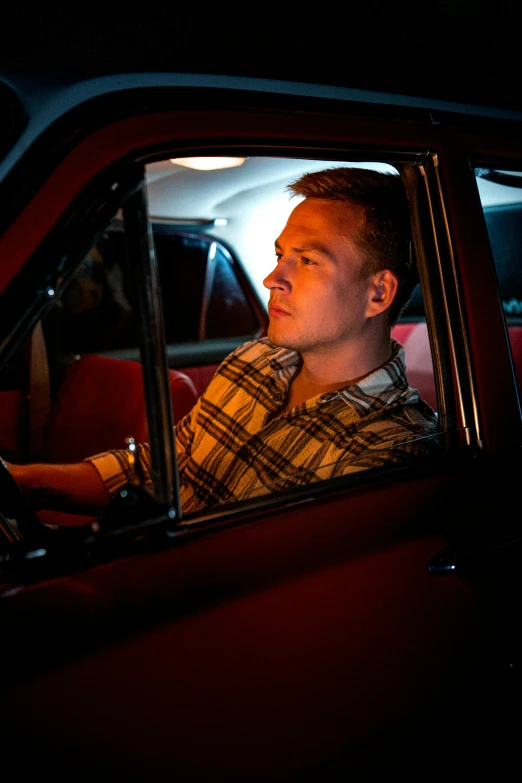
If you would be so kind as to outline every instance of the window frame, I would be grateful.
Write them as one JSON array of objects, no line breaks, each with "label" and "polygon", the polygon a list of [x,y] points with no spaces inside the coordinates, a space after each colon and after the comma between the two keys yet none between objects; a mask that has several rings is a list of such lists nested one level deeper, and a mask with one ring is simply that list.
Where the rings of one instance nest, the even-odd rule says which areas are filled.
[{"label": "window frame", "polygon": [[169,384],[164,323],[164,315],[157,257],[155,250],[152,227],[148,212],[144,167],[142,167],[141,186],[132,193],[122,205],[127,251],[127,262],[134,289],[137,293],[137,312],[140,326],[138,330],[147,413],[151,459],[151,474],[153,485],[154,498],[159,505],[159,511],[172,520],[181,518],[181,507],[179,493],[179,478],[173,432],[174,420]]}]

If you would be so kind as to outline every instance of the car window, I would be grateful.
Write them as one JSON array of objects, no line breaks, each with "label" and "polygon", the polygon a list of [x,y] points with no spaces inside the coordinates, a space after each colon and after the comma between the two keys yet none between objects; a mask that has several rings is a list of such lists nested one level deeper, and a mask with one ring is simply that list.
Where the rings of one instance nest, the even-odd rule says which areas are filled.
[{"label": "car window", "polygon": [[[256,180],[241,182],[238,197],[225,200],[193,220],[175,206],[193,198],[185,185],[175,181],[172,198],[165,199],[170,208],[160,215],[157,202],[150,220],[165,335],[169,358],[176,359],[169,369],[182,367],[182,377],[170,376],[170,390],[175,422],[182,425],[222,360],[244,344],[264,334],[267,303],[261,303],[256,280],[267,275],[275,265],[274,241],[295,204],[284,191],[288,181],[309,169],[320,169],[333,164],[323,160],[290,160],[285,175],[256,185]],[[107,358],[124,364],[130,359],[141,361],[142,340],[138,296],[128,258],[133,242],[128,238],[129,226],[120,209],[99,232],[95,242],[81,258],[74,274],[63,285],[42,319],[51,377],[51,408],[46,440],[36,456],[47,461],[76,461],[110,449],[125,449],[128,442],[150,442],[141,376],[128,375],[124,384],[119,384],[117,365],[88,362],[89,357]],[[288,446],[278,441],[241,446],[241,458],[249,470],[235,474],[230,491],[219,500],[225,508],[274,495],[302,490],[306,485],[341,480],[350,482],[365,471],[395,469],[386,456],[392,443],[395,455],[405,465],[442,452],[444,445],[441,434],[449,425],[434,426],[430,436],[420,432],[416,422],[411,423],[411,431],[397,438],[392,431],[380,450],[379,441],[366,459],[338,460],[350,432],[332,419],[319,429],[324,434],[308,453],[297,436],[291,458],[274,472],[272,451]],[[434,367],[420,283],[391,334],[404,349],[407,380],[417,399],[437,413]],[[201,362],[195,347],[223,339],[222,353],[200,384],[196,381]],[[205,188],[217,189],[214,171],[197,180],[197,196],[204,203]],[[399,172],[391,163],[335,163]],[[190,524],[205,512],[206,506],[190,505],[184,516]],[[222,425],[231,432],[242,414],[237,411]],[[264,467],[250,466],[250,456],[266,454]],[[82,398],[71,401],[73,387]],[[179,383],[191,392],[180,396]],[[269,167],[270,159],[253,161]],[[217,413],[209,418],[209,430],[216,419]],[[215,512],[215,497],[207,508]],[[163,180],[163,194],[167,195],[167,183]],[[450,424],[458,432],[457,421]],[[80,410],[82,426],[77,425]],[[364,446],[365,436],[358,443]]]},{"label": "car window", "polygon": [[223,245],[216,242],[209,247],[209,258],[207,262],[207,285],[208,291],[205,305],[202,310],[202,320],[200,324],[200,339],[208,338],[233,337],[240,335],[254,335],[259,328],[259,322],[254,313],[241,286],[232,266],[230,254]]},{"label": "car window", "polygon": [[515,374],[518,383],[519,393],[522,394],[522,265],[521,261],[522,247],[522,172],[480,166],[475,169],[477,183],[494,258],[498,284],[511,348]]}]

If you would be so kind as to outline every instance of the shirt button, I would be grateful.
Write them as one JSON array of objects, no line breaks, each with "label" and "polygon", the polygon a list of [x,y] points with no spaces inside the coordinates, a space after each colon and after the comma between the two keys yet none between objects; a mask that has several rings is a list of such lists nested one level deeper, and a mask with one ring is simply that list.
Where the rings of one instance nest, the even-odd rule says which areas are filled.
[{"label": "shirt button", "polygon": [[273,399],[276,401],[281,401],[283,398],[283,394],[278,392],[273,395]]},{"label": "shirt button", "polygon": [[243,461],[247,462],[250,458],[251,456],[250,451],[247,445],[243,445],[238,451],[237,453],[237,457]]}]

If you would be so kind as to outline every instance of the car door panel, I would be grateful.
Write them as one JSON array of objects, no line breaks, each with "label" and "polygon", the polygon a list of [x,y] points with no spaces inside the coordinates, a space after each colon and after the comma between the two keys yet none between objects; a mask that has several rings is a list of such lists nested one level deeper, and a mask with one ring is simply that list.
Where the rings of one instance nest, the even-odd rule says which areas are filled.
[{"label": "car door panel", "polygon": [[[289,775],[336,758],[394,723],[418,714],[427,721],[419,736],[428,742],[433,714],[444,711],[469,680],[483,682],[488,618],[474,577],[457,573],[439,579],[428,571],[428,563],[448,542],[432,525],[449,501],[456,514],[454,478],[428,476],[373,490],[307,504],[182,543],[165,552],[141,556],[4,596],[0,610],[3,626],[9,630],[13,672],[32,658],[30,684],[23,678],[7,692],[4,737],[23,736],[35,750],[35,763],[53,765],[56,754],[71,760],[86,745],[91,749],[85,769],[111,768],[192,775],[221,775],[233,779],[286,780]],[[475,476],[463,474],[462,487],[478,489]],[[38,629],[46,628],[46,645],[38,644]],[[43,624],[34,628],[35,613]],[[418,525],[421,508],[426,523]]]}]

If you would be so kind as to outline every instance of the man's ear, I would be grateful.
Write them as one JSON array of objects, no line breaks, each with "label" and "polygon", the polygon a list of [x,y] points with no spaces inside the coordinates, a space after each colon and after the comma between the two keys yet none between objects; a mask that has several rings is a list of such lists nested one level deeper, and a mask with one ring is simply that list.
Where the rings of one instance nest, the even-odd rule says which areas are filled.
[{"label": "man's ear", "polygon": [[385,312],[391,305],[397,295],[399,284],[397,276],[390,269],[384,269],[375,274],[370,283],[370,298],[368,307],[365,315],[370,318]]}]

